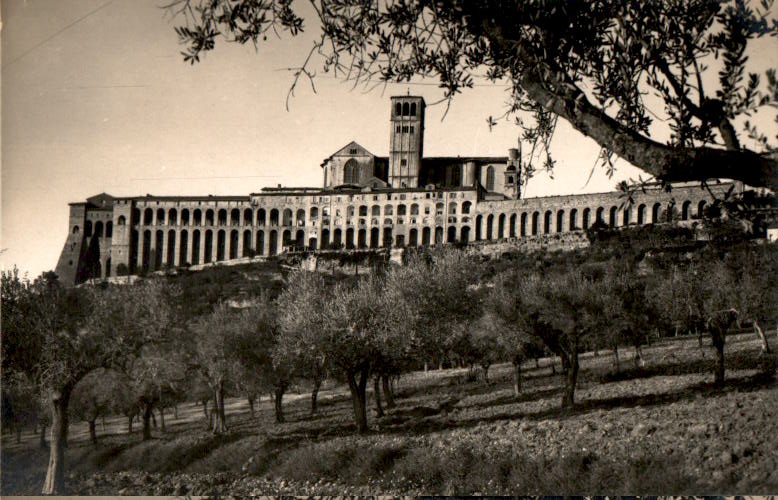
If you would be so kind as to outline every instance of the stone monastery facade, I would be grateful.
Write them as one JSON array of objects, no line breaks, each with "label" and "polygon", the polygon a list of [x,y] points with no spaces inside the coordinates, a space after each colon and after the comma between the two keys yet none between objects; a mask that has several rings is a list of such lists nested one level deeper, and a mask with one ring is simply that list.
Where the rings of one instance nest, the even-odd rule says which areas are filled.
[{"label": "stone monastery facade", "polygon": [[[114,197],[103,193],[70,205],[68,235],[55,270],[63,284],[73,285],[92,279],[257,256],[272,256],[297,248],[311,251],[397,247],[508,239],[585,230],[598,220],[615,227],[649,224],[667,220],[667,214],[676,210],[683,221],[697,218],[713,197],[698,185],[676,186],[668,193],[658,187],[635,193],[632,204],[625,204],[619,192],[577,195],[521,198],[523,181],[519,151],[510,148],[506,157],[423,157],[425,101],[420,96],[391,97],[389,157],[381,157],[352,142],[322,161],[323,184],[321,188],[275,187],[240,196],[160,196]],[[732,184],[718,184],[712,188],[714,192],[728,190]]]}]

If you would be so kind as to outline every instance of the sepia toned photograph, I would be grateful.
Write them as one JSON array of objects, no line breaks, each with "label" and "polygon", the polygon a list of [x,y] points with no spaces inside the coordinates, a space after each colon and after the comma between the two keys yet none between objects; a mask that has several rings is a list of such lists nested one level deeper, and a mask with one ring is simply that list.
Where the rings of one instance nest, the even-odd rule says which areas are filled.
[{"label": "sepia toned photograph", "polygon": [[778,495],[778,4],[771,0],[1,0],[0,327],[0,495],[232,497],[263,496],[663,496]]}]

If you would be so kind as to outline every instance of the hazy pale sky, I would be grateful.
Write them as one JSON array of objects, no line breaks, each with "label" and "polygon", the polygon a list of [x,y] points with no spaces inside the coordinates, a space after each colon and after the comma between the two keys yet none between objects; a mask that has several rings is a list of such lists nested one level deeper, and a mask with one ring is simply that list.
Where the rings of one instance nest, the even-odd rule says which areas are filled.
[{"label": "hazy pale sky", "polygon": [[[434,82],[391,85],[368,92],[318,72],[315,95],[307,81],[300,83],[287,111],[284,105],[293,75],[284,68],[301,64],[312,42],[311,32],[295,39],[269,40],[258,47],[221,44],[194,67],[183,62],[174,28],[176,24],[160,7],[165,0],[2,0],[2,223],[0,263],[5,270],[16,265],[32,277],[54,267],[67,235],[68,204],[104,191],[114,196],[161,195],[247,194],[275,184],[321,186],[321,161],[353,139],[377,155],[387,155],[389,139],[389,96],[409,92],[424,96],[429,104],[442,96]],[[507,149],[516,145],[518,127],[503,120],[490,131],[486,117],[503,115],[508,97],[506,87],[483,85],[456,97],[443,122],[444,105],[428,107],[424,146],[426,156],[507,155]],[[600,148],[561,121],[552,147],[558,164],[552,181],[544,173],[530,182],[528,196],[610,191],[620,179],[638,178],[640,171],[623,163],[612,180],[599,167],[586,183]]]}]

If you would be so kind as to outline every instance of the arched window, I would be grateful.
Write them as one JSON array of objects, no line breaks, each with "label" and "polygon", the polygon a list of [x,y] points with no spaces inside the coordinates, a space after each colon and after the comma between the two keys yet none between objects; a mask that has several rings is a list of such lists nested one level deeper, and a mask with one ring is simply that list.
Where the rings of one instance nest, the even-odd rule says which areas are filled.
[{"label": "arched window", "polygon": [[402,113],[402,107],[401,103],[397,102],[395,106],[395,114],[396,116],[400,116]]},{"label": "arched window", "polygon": [[98,221],[95,223],[94,234],[95,236],[99,237],[103,237],[103,229],[104,229],[102,221]]},{"label": "arched window", "polygon": [[282,225],[285,226],[291,226],[292,224],[292,210],[288,208],[283,210],[283,216]]},{"label": "arched window", "polygon": [[393,215],[393,206],[391,205],[385,205],[384,210],[384,215],[387,216]]},{"label": "arched window", "polygon": [[373,205],[371,209],[371,215],[374,216],[380,216],[380,206],[377,205]]},{"label": "arched window", "polygon": [[361,217],[365,217],[368,215],[368,211],[367,206],[363,205],[362,204],[359,208],[359,216]]},{"label": "arched window", "polygon": [[419,215],[419,205],[415,203],[411,205],[410,212],[411,215]]},{"label": "arched window", "polygon": [[637,225],[641,225],[645,224],[645,212],[646,208],[645,204],[640,204],[638,208],[637,217]]},{"label": "arched window", "polygon": [[544,217],[544,227],[543,232],[544,234],[548,234],[551,232],[551,228],[552,212],[549,210],[545,212]]},{"label": "arched window", "polygon": [[359,182],[359,166],[356,160],[352,159],[349,159],[344,166],[344,174],[343,183],[348,184],[355,184]]},{"label": "arched window", "polygon": [[587,229],[589,228],[590,220],[590,209],[586,207],[583,211],[583,221],[582,226],[583,224],[583,229]]},{"label": "arched window", "polygon": [[702,219],[704,215],[704,210],[706,205],[706,201],[705,200],[701,200],[698,205],[698,209],[697,218]]},{"label": "arched window", "polygon": [[596,221],[600,223],[604,223],[603,215],[604,213],[604,208],[602,207],[598,207],[596,211]]},{"label": "arched window", "polygon": [[573,231],[577,229],[577,209],[574,208],[570,210],[569,223],[569,231]]},{"label": "arched window", "polygon": [[190,213],[188,209],[183,209],[181,212],[181,225],[186,226],[190,225],[189,224],[189,219]]},{"label": "arched window", "polygon": [[193,224],[196,226],[200,226],[202,223],[202,213],[200,209],[195,209],[193,213]]},{"label": "arched window", "polygon": [[416,103],[411,103],[410,110],[410,115],[412,116],[416,116]]},{"label": "arched window", "polygon": [[559,210],[557,213],[556,228],[556,232],[560,234],[563,230],[564,216],[564,210]]},{"label": "arched window", "polygon": [[681,217],[682,220],[688,220],[690,216],[689,209],[691,202],[687,200],[683,202],[682,206]]},{"label": "arched window", "polygon": [[489,166],[487,169],[486,178],[486,189],[489,191],[494,191],[495,175],[493,166]]},{"label": "arched window", "polygon": [[538,234],[539,212],[535,211],[532,215],[532,235],[536,235]]},{"label": "arched window", "polygon": [[214,211],[211,209],[207,209],[205,215],[205,219],[206,225],[214,225]]},{"label": "arched window", "polygon": [[266,223],[266,212],[264,209],[260,208],[257,212],[257,225],[260,226],[264,226]]},{"label": "arched window", "polygon": [[397,208],[397,215],[400,216],[405,216],[406,214],[406,205],[402,204],[399,204]]},{"label": "arched window", "polygon": [[227,223],[227,213],[226,209],[220,209],[218,212],[218,224],[221,225],[226,225]]},{"label": "arched window", "polygon": [[165,224],[165,211],[162,207],[157,210],[157,225],[161,225]]},{"label": "arched window", "polygon": [[92,235],[92,222],[90,221],[86,221],[85,223],[85,227],[84,234],[86,237],[91,237]]},{"label": "arched window", "polygon": [[145,225],[151,225],[153,221],[153,210],[150,208],[146,208],[144,211],[144,219],[143,221]]},{"label": "arched window", "polygon": [[298,209],[296,213],[296,220],[297,226],[305,226],[305,216],[306,218],[305,210],[301,209]]},{"label": "arched window", "polygon": [[462,214],[470,214],[470,210],[472,203],[469,201],[465,201],[462,205]]},{"label": "arched window", "polygon": [[168,224],[171,225],[176,225],[178,221],[177,220],[177,211],[175,208],[171,208],[168,212]]},{"label": "arched window", "polygon": [[449,209],[448,213],[452,215],[457,213],[457,205],[455,202],[451,202],[449,205]]},{"label": "arched window", "polygon": [[407,103],[407,102],[403,104],[403,109],[402,107],[403,112],[403,116],[408,116],[410,112],[410,108],[409,103]]},{"label": "arched window", "polygon": [[626,206],[623,211],[623,226],[627,226],[630,224],[631,218],[631,206]]},{"label": "arched window", "polygon": [[346,212],[348,217],[354,217],[355,213],[355,209],[354,206],[348,206],[347,208],[347,212]]},{"label": "arched window", "polygon": [[317,219],[318,217],[318,208],[316,207],[312,207],[310,210],[310,218],[313,219]]},{"label": "arched window", "polygon": [[79,225],[78,227],[77,225],[73,227],[72,234],[78,234],[79,232]]},{"label": "arched window", "polygon": [[609,215],[609,225],[612,227],[616,227],[617,221],[617,207],[613,206],[610,208]]},{"label": "arched window", "polygon": [[117,224],[121,226],[127,225],[126,224],[126,220],[125,216],[121,215],[117,220]]},{"label": "arched window", "polygon": [[660,223],[659,219],[661,206],[662,205],[658,202],[653,205],[652,210],[652,223]]},{"label": "arched window", "polygon": [[247,208],[245,209],[244,210],[244,218],[243,216],[244,225],[252,225],[253,215],[252,209],[248,208]]},{"label": "arched window", "polygon": [[437,202],[436,205],[436,215],[438,216],[442,216],[444,213],[444,204],[441,202]]}]

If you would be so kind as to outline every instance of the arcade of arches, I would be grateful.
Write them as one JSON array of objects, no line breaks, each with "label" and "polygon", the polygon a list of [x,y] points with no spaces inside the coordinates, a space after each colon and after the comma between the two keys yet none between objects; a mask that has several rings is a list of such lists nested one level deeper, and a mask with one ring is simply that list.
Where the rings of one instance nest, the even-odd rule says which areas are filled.
[{"label": "arcade of arches", "polygon": [[315,193],[285,197],[260,194],[247,198],[218,201],[205,205],[187,200],[137,198],[118,201],[111,219],[94,223],[90,219],[71,227],[69,237],[73,251],[81,238],[89,248],[96,237],[101,247],[97,261],[89,265],[89,275],[106,277],[117,274],[117,266],[123,263],[128,273],[182,266],[197,265],[248,257],[271,256],[294,250],[342,250],[431,245],[513,239],[585,230],[597,223],[618,227],[668,222],[672,218],[683,224],[697,220],[711,201],[710,194],[697,188],[676,188],[672,193],[656,192],[636,196],[633,205],[623,205],[617,193],[495,201],[478,200],[476,190],[380,192]]}]

